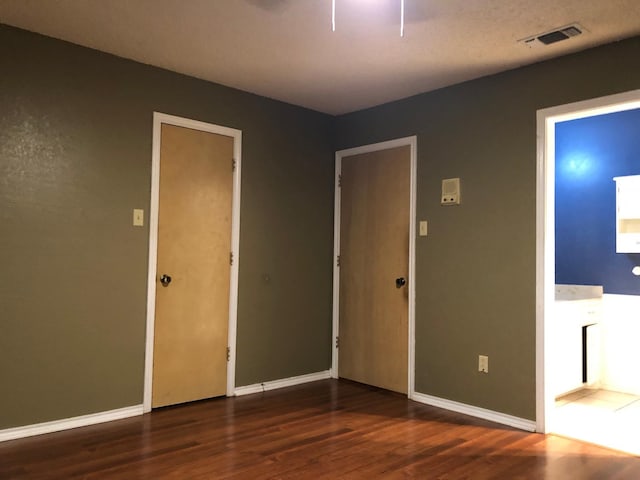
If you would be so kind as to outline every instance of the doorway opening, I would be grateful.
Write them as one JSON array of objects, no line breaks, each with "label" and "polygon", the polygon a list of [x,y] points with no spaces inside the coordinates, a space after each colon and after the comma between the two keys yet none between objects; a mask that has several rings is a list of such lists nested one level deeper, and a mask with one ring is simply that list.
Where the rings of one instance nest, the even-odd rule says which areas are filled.
[{"label": "doorway opening", "polygon": [[[554,433],[640,455],[640,441],[630,425],[640,422],[640,392],[626,391],[602,365],[624,364],[614,351],[620,349],[620,312],[631,312],[628,307],[640,300],[640,286],[624,289],[614,271],[621,261],[635,261],[632,256],[616,253],[615,241],[600,242],[600,246],[586,245],[601,236],[615,237],[616,213],[615,201],[616,183],[606,168],[602,169],[600,183],[607,191],[607,201],[613,204],[604,208],[595,188],[586,184],[593,180],[598,162],[586,154],[565,150],[567,128],[586,122],[592,126],[609,114],[627,114],[640,108],[640,90],[551,108],[538,111],[537,214],[537,245],[536,380],[537,430],[546,433]],[[607,227],[564,228],[571,202],[593,216],[606,216]],[[602,255],[582,258],[576,261],[566,252],[598,247]],[[640,320],[627,323],[640,330]],[[589,136],[583,132],[579,142],[583,143]],[[599,164],[611,167],[602,157]]]},{"label": "doorway opening", "polygon": [[[182,184],[182,192],[187,196],[192,189],[195,196],[183,204],[197,207],[204,202],[210,206],[218,203],[218,172],[229,172],[228,196],[226,202],[230,203],[230,210],[223,215],[228,218],[224,232],[210,232],[217,238],[227,237],[227,241],[219,244],[229,246],[231,251],[217,252],[216,256],[223,256],[226,260],[219,262],[220,266],[226,263],[225,274],[228,278],[221,290],[228,301],[228,311],[221,312],[221,322],[226,322],[226,337],[219,340],[227,345],[220,364],[226,377],[221,386],[221,392],[229,396],[234,394],[235,382],[237,305],[238,289],[241,149],[242,131],[175,116],[154,112],[153,121],[151,196],[149,219],[149,250],[144,393],[143,406],[144,412],[149,412],[154,404],[152,396],[154,379],[154,349],[156,330],[158,288],[167,288],[167,292],[178,283],[178,275],[174,275],[174,282],[171,286],[171,275],[158,271],[160,211],[161,200],[161,152],[168,147],[162,143],[163,134],[173,133],[178,142],[190,142],[181,146],[174,142],[170,150],[179,163],[164,173],[172,173],[179,180],[173,184]],[[186,149],[190,152],[188,156],[201,157],[200,165],[211,173],[213,181],[201,178],[195,179],[199,183],[191,188],[182,176],[188,175],[190,168],[180,166],[189,159],[179,157]],[[209,165],[208,156],[216,156],[218,151],[225,152],[225,164]],[[185,230],[190,225],[198,226],[201,222],[196,219],[181,229]],[[186,279],[183,292],[192,291]],[[202,247],[210,250],[214,247],[212,243]],[[201,282],[198,275],[189,281]],[[214,284],[210,284],[207,288],[215,288]],[[175,195],[182,195],[178,189]],[[181,217],[179,210],[177,219]]]},{"label": "doorway opening", "polygon": [[[407,394],[410,399],[414,395],[415,220],[417,140],[414,136],[343,150],[336,152],[334,227],[333,336],[331,377],[336,378],[340,376]],[[394,348],[384,345],[393,331],[402,333],[395,335]],[[389,206],[392,200],[397,203],[397,212]],[[339,351],[343,358],[342,369],[339,363]]]}]

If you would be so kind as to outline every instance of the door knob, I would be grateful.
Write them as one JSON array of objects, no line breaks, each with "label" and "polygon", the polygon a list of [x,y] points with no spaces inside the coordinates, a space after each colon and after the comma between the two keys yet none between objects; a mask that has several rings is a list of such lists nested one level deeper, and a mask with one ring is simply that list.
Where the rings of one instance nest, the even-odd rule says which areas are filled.
[{"label": "door knob", "polygon": [[406,280],[404,277],[400,277],[395,280],[396,288],[398,288],[398,289],[406,285]]},{"label": "door knob", "polygon": [[164,274],[160,277],[160,281],[163,287],[167,287],[171,282],[171,280],[172,280],[170,276],[166,274]]}]

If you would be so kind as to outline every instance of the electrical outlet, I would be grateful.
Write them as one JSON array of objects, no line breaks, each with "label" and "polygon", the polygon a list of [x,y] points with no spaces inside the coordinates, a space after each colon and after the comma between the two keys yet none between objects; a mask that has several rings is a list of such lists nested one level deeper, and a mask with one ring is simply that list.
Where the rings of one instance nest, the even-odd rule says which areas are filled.
[{"label": "electrical outlet", "polygon": [[478,371],[484,373],[488,373],[488,356],[484,355],[479,355],[478,360]]}]

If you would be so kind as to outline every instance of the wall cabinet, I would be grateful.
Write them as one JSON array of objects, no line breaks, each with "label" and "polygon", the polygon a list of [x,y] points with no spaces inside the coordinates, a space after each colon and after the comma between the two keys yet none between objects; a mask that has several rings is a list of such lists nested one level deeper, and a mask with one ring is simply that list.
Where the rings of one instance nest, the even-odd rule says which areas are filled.
[{"label": "wall cabinet", "polygon": [[640,174],[631,176],[615,177],[616,187],[616,253],[640,253]]}]

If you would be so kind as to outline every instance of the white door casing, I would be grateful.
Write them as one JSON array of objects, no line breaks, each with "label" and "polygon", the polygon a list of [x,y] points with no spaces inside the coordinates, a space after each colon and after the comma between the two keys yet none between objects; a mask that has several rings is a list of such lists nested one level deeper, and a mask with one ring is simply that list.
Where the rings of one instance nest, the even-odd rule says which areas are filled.
[{"label": "white door casing", "polygon": [[241,152],[242,132],[239,130],[161,113],[153,112],[153,133],[151,183],[151,197],[149,219],[149,251],[147,293],[146,337],[144,387],[143,408],[144,412],[150,412],[153,374],[153,355],[155,312],[158,241],[159,195],[161,129],[162,123],[233,137],[233,153],[235,164],[233,179],[231,234],[231,246],[234,259],[230,273],[229,314],[228,336],[229,358],[227,365],[227,377],[226,396],[234,395],[235,383],[237,307],[238,289],[239,255],[240,191],[241,165]]},{"label": "white door casing", "polygon": [[553,371],[550,348],[553,343],[551,338],[549,324],[554,319],[553,312],[555,297],[555,130],[556,123],[583,118],[640,108],[640,90],[627,92],[539,110],[537,114],[537,179],[536,202],[536,431],[543,433],[553,432],[554,397],[549,372]]},{"label": "white door casing", "polygon": [[409,145],[410,149],[410,181],[408,194],[410,203],[409,214],[409,250],[407,286],[409,290],[408,295],[408,336],[407,340],[408,350],[408,375],[407,384],[408,398],[413,398],[415,378],[415,258],[416,214],[416,181],[417,159],[417,136],[412,136],[338,151],[335,155],[335,187],[334,210],[334,257],[333,286],[333,313],[332,358],[331,376],[338,379],[339,351],[336,340],[339,336],[340,288],[340,272],[338,264],[338,258],[340,254],[340,246],[341,198],[339,184],[342,167],[342,158],[350,156]]}]

